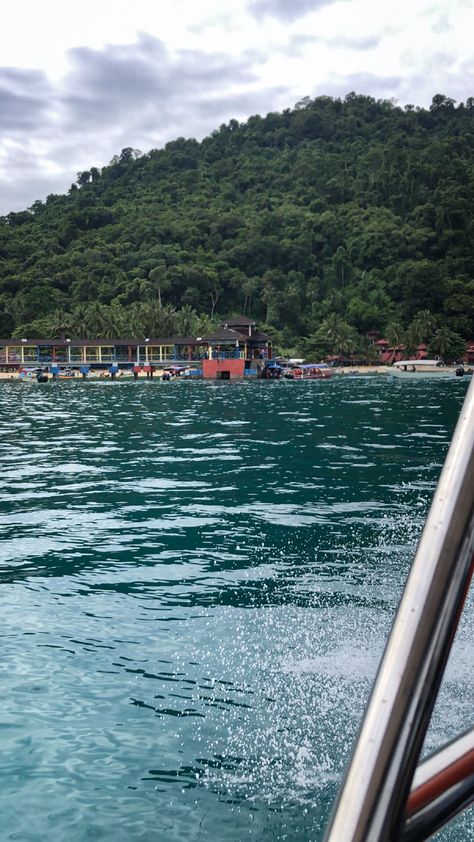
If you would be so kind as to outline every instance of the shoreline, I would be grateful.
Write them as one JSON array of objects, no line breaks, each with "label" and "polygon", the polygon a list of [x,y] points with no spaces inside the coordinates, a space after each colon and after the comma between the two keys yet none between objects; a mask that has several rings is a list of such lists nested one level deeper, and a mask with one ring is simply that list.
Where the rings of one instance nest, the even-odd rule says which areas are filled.
[{"label": "shoreline", "polygon": [[[380,365],[371,366],[363,365],[355,365],[353,366],[339,366],[332,369],[334,376],[346,377],[355,376],[392,376],[398,379],[434,377],[451,375],[454,379],[463,379],[455,377],[456,366],[443,366],[431,371],[404,372],[394,371],[392,366]],[[129,376],[123,377],[118,374],[115,381],[112,380],[109,370],[98,370],[84,379],[80,376],[69,378],[61,378],[61,382],[90,382],[94,381],[115,382],[125,380],[133,382],[134,378]],[[22,382],[18,371],[0,371],[0,381]],[[149,378],[144,371],[138,374],[138,380],[152,380],[162,381],[162,371],[156,371],[153,378]],[[194,380],[199,378],[181,377],[176,379]],[[32,382],[32,378],[25,378],[28,382]]]},{"label": "shoreline", "polygon": [[[456,377],[455,371],[459,367],[455,365],[449,366],[441,366],[425,370],[407,371],[400,370],[393,366],[382,365],[378,366],[357,366],[352,366],[338,367],[334,369],[335,374],[346,376],[351,375],[379,375],[392,376],[398,379],[413,378],[413,377],[420,378],[444,376],[452,376],[462,380],[462,377]],[[464,376],[469,376],[470,370],[468,366]]]}]

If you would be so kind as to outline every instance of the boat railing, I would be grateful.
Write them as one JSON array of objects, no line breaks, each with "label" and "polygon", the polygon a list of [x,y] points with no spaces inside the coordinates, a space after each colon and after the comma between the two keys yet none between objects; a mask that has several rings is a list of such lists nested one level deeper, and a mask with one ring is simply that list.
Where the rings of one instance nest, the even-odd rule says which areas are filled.
[{"label": "boat railing", "polygon": [[473,572],[474,560],[474,383],[471,383],[453,437],[372,692],[365,715],[325,839],[329,842],[410,842],[426,839],[474,800],[474,728],[417,766],[430,719]]}]

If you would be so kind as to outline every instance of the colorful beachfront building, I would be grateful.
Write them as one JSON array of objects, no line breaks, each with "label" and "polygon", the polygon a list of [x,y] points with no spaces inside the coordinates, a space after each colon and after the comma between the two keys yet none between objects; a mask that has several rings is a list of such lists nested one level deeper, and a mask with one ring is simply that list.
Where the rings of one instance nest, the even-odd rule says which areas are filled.
[{"label": "colorful beachfront building", "polygon": [[[394,347],[390,347],[388,340],[383,338],[374,342],[374,346],[378,349],[381,363],[389,365],[406,358],[406,347],[403,343]],[[466,348],[462,359],[464,363],[470,365],[474,364],[474,341],[469,339],[466,343]],[[415,351],[410,354],[410,359],[421,360],[428,358],[428,346],[424,343],[419,343]]]},{"label": "colorful beachfront building", "polygon": [[[390,365],[406,357],[406,347],[403,343],[392,347],[387,339],[382,338],[374,342],[374,345],[377,349],[382,363]],[[416,350],[412,356],[414,359],[421,360],[427,358],[427,345],[422,343],[417,346]]]},{"label": "colorful beachfront building", "polygon": [[204,377],[229,379],[257,372],[259,362],[272,357],[272,344],[269,336],[257,330],[255,321],[239,315],[223,322],[219,329],[205,337],[176,337],[133,339],[26,339],[0,339],[0,367],[5,370],[18,370],[25,366],[49,366],[78,368],[101,369],[114,365],[120,369],[129,368],[164,368],[170,365],[192,363]]}]

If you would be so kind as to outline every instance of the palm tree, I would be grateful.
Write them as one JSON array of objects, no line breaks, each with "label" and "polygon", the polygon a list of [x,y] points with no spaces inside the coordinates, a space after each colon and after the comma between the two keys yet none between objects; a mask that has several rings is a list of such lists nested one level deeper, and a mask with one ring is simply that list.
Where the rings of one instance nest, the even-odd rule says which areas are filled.
[{"label": "palm tree", "polygon": [[107,339],[118,338],[122,338],[124,334],[124,322],[122,308],[116,305],[102,307],[102,336]]},{"label": "palm tree", "polygon": [[357,337],[353,328],[341,317],[335,313],[331,313],[321,326],[321,333],[328,338],[331,344],[332,351],[339,356],[353,351],[357,344]]},{"label": "palm tree", "polygon": [[152,302],[134,302],[127,310],[124,319],[123,331],[129,336],[136,338],[154,337],[159,336],[162,332],[162,311],[157,301]]},{"label": "palm tree", "polygon": [[245,315],[247,310],[247,314],[249,317],[251,313],[252,301],[252,295],[257,292],[260,284],[260,280],[257,275],[250,278],[246,278],[242,285],[242,292],[244,293],[244,297],[243,314]]},{"label": "palm tree", "polygon": [[144,331],[144,324],[147,319],[147,312],[148,305],[137,302],[135,302],[128,307],[127,306],[124,321],[124,332],[131,338],[140,338],[150,335]]},{"label": "palm tree", "polygon": [[58,310],[54,311],[49,318],[49,330],[52,338],[59,338],[64,340],[66,334],[70,332],[71,324],[71,314],[59,308]]},{"label": "palm tree", "polygon": [[438,322],[437,317],[428,310],[426,309],[416,313],[412,323],[418,335],[418,343],[427,341],[428,338],[433,335],[437,327]]},{"label": "palm tree", "polygon": [[379,353],[371,338],[366,335],[360,337],[358,343],[357,348],[358,356],[360,355],[361,360],[370,364],[376,364],[379,360]]},{"label": "palm tree", "polygon": [[162,307],[163,325],[163,329],[165,336],[172,336],[176,330],[177,312],[172,304],[167,304]]},{"label": "palm tree", "polygon": [[433,335],[437,324],[437,318],[428,310],[421,310],[416,313],[414,318],[407,330],[405,334],[405,343],[410,354],[415,352],[420,344]]},{"label": "palm tree", "polygon": [[332,341],[334,340],[335,336],[337,336],[342,319],[341,316],[334,312],[331,312],[329,316],[323,321],[320,327],[322,333],[328,337]]},{"label": "palm tree", "polygon": [[214,317],[211,318],[208,314],[200,314],[197,319],[196,328],[196,335],[199,336],[206,337],[213,333],[217,326],[218,320]]},{"label": "palm tree", "polygon": [[404,334],[404,342],[408,356],[412,356],[416,352],[421,341],[421,336],[419,326],[414,320],[408,327]]},{"label": "palm tree", "polygon": [[392,359],[391,357],[392,364],[396,359],[396,353],[397,351],[403,343],[405,333],[402,326],[399,322],[393,321],[386,327],[386,336],[390,350],[392,348]]},{"label": "palm tree", "polygon": [[177,314],[177,329],[180,335],[185,336],[191,336],[195,334],[197,323],[197,313],[189,304],[185,304]]},{"label": "palm tree", "polygon": [[404,336],[404,330],[402,326],[399,322],[391,322],[386,329],[386,336],[389,346],[390,347],[395,349],[402,344]]},{"label": "palm tree", "polygon": [[339,356],[352,352],[355,350],[357,343],[356,335],[354,329],[346,322],[341,324],[338,332],[334,339],[333,348],[334,352]]},{"label": "palm tree", "polygon": [[99,338],[102,336],[104,327],[104,305],[97,301],[94,301],[87,306],[87,317],[89,329],[90,338]]},{"label": "palm tree", "polygon": [[89,328],[90,324],[88,314],[88,307],[82,304],[78,304],[73,307],[70,316],[70,331],[73,336],[80,338],[89,338]]},{"label": "palm tree", "polygon": [[170,286],[170,282],[166,275],[166,263],[161,263],[149,272],[147,280],[142,282],[141,287],[145,298],[151,302],[157,298],[160,309],[162,306],[162,291]]},{"label": "palm tree", "polygon": [[463,338],[457,333],[446,327],[441,327],[435,333],[431,340],[429,349],[431,353],[438,355],[446,361],[451,361],[460,358],[464,355],[466,348],[466,344]]},{"label": "palm tree", "polygon": [[[328,338],[320,328],[306,337],[302,338],[300,347],[305,358],[320,360],[324,358],[330,351],[332,346]],[[299,356],[299,353],[290,353],[286,354],[284,350],[280,347],[279,351],[284,356]]]}]

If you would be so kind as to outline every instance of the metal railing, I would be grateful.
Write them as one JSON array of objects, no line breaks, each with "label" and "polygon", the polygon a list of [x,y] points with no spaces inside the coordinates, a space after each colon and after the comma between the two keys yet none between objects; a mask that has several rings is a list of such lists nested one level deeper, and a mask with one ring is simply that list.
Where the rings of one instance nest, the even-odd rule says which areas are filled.
[{"label": "metal railing", "polygon": [[427,838],[460,810],[474,801],[474,732],[470,732],[423,763],[416,769],[423,743],[473,571],[474,539],[474,381],[465,399],[398,611],[377,676],[365,716],[326,836],[326,842],[410,842]]},{"label": "metal railing", "polygon": [[223,351],[212,350],[212,359],[222,360],[231,359],[237,359],[241,358],[241,352],[237,349],[233,350]]}]

